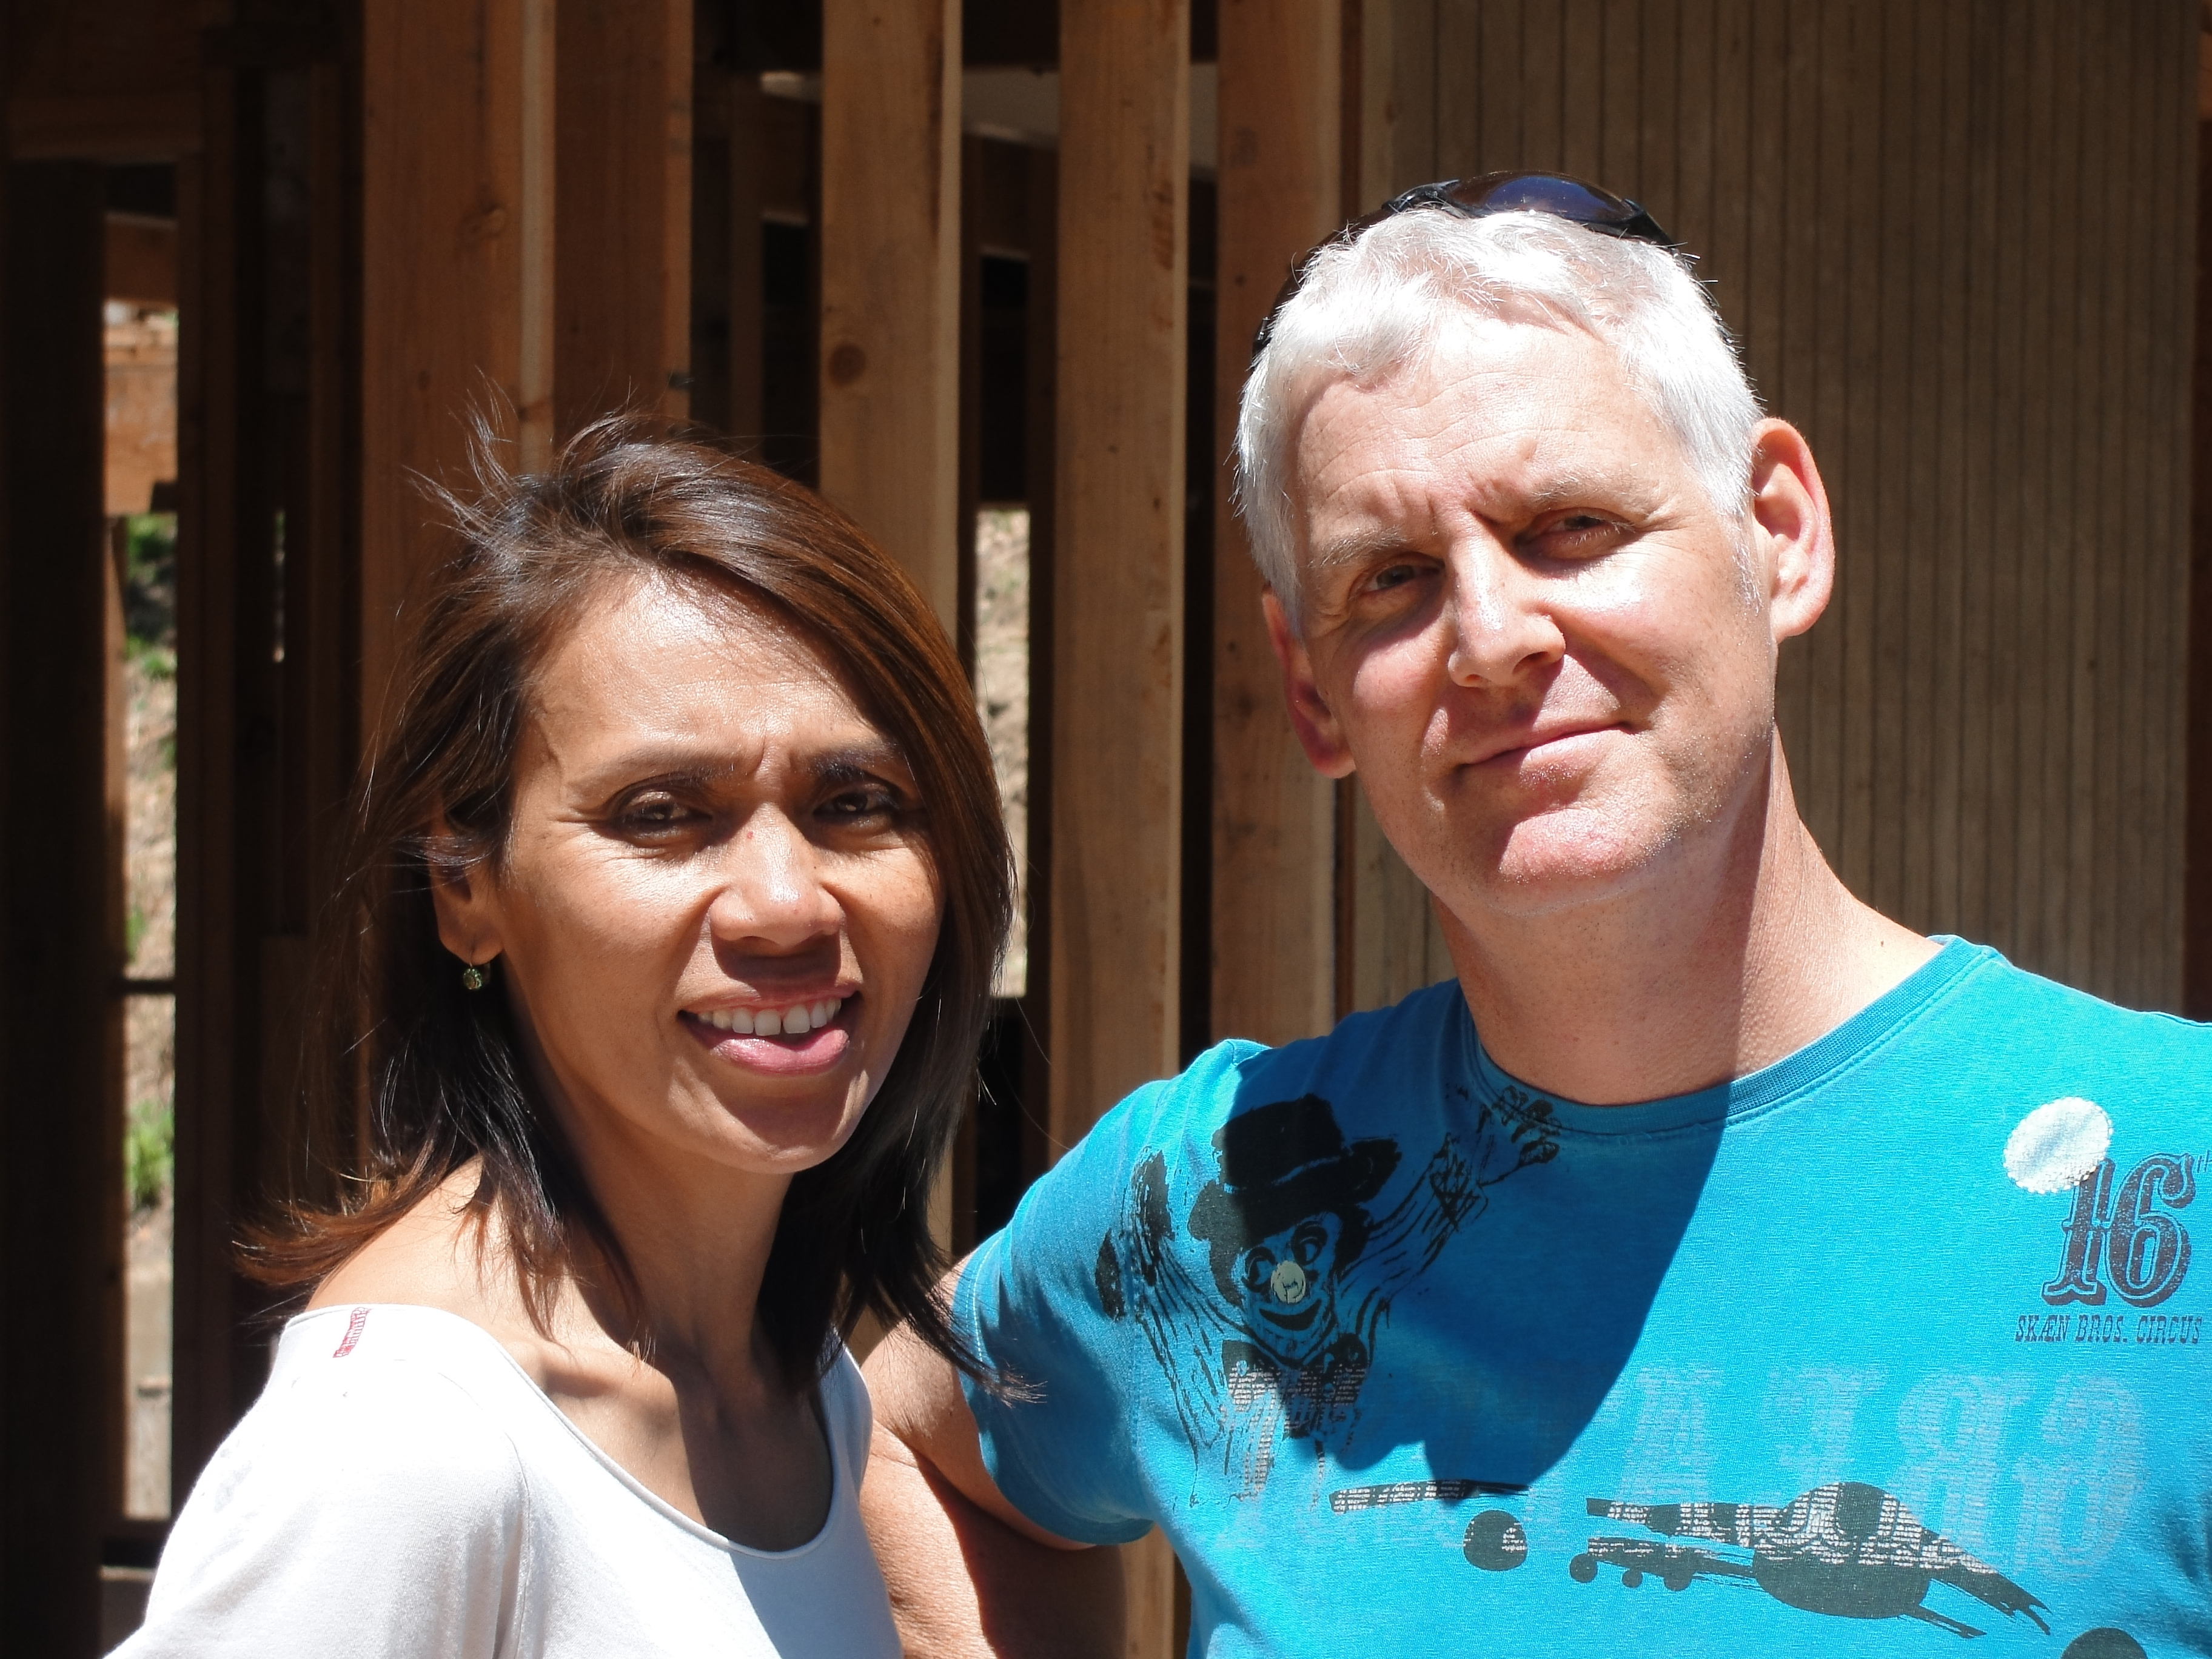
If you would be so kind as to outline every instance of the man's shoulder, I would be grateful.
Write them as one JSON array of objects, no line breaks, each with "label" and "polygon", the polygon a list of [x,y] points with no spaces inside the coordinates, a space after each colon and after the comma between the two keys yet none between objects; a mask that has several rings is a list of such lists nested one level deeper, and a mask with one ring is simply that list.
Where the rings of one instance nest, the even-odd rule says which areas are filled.
[{"label": "man's shoulder", "polygon": [[2010,963],[1996,951],[1984,949],[1961,980],[1959,994],[1942,1012],[1936,1029],[1947,1037],[1978,1031],[1996,1044],[1983,1050],[1991,1059],[2057,1060],[2128,1075],[2167,1073],[2192,1092],[2212,1098],[2212,1026],[2164,1012],[2126,1007]]}]

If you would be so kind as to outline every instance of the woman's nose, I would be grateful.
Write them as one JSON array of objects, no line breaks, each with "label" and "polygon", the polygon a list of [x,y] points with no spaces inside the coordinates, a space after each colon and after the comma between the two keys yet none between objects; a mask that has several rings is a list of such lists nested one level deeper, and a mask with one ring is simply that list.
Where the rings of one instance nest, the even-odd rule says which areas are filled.
[{"label": "woman's nose", "polygon": [[1542,585],[1507,546],[1486,529],[1466,538],[1451,550],[1448,566],[1449,579],[1444,619],[1450,634],[1447,669],[1454,684],[1468,686],[1510,686],[1532,668],[1558,660],[1565,653],[1565,636],[1543,601]]},{"label": "woman's nose", "polygon": [[836,929],[841,916],[838,903],[823,883],[818,849],[791,819],[779,810],[765,809],[756,811],[723,848],[723,879],[708,916],[715,935],[727,939],[756,939],[780,946],[794,947]]}]

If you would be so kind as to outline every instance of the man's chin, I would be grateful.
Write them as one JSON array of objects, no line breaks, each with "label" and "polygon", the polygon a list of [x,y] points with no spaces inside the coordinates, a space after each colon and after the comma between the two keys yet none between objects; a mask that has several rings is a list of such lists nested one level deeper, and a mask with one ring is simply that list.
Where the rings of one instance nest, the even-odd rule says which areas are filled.
[{"label": "man's chin", "polygon": [[1623,824],[1601,813],[1569,809],[1523,820],[1494,840],[1489,856],[1454,872],[1457,878],[1436,889],[1449,908],[1469,918],[1479,913],[1532,918],[1571,911],[1626,896],[1649,879],[1675,839],[1646,824]]}]

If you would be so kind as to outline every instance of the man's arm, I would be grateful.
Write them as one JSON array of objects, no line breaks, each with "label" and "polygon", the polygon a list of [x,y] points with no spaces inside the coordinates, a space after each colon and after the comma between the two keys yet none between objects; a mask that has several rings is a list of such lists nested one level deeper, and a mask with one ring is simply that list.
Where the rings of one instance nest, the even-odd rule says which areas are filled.
[{"label": "man's arm", "polygon": [[1120,1656],[1124,1646],[1125,1606],[1120,1551],[1073,1544],[1032,1524],[1000,1492],[983,1461],[977,1431],[954,1369],[902,1327],[878,1346],[865,1366],[877,1425],[862,1498],[862,1515],[885,1577],[907,1659],[975,1659],[978,1656]]}]

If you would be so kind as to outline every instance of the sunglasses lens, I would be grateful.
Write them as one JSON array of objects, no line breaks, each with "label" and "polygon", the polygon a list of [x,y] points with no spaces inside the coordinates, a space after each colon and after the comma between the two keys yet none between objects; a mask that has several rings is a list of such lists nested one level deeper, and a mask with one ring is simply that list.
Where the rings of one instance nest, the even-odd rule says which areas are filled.
[{"label": "sunglasses lens", "polygon": [[1542,213],[1590,227],[1626,228],[1643,216],[1637,207],[1608,192],[1570,179],[1542,174],[1493,174],[1457,181],[1441,193],[1443,199],[1462,210],[1482,215],[1524,210]]}]

